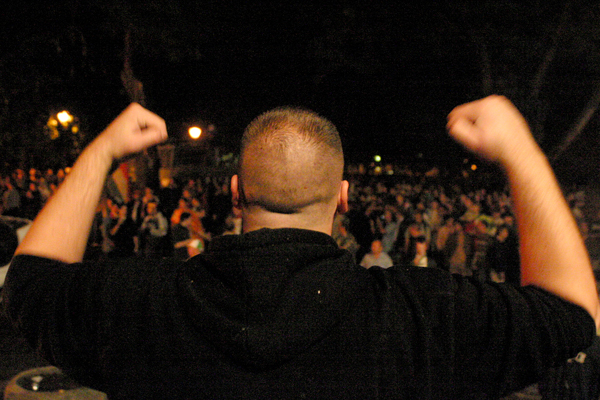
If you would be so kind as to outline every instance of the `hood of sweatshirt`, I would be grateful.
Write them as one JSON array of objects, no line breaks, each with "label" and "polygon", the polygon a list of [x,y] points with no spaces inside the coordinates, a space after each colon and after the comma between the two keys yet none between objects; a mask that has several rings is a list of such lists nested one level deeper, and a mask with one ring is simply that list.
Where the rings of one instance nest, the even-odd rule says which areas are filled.
[{"label": "hood of sweatshirt", "polygon": [[365,290],[364,269],[357,267],[350,253],[340,249],[330,236],[318,232],[295,229],[263,229],[245,234],[218,237],[210,245],[207,252],[188,261],[186,295],[193,297],[185,302],[195,308],[188,311],[197,327],[213,345],[232,358],[249,367],[264,368],[276,365],[304,352],[336,326],[351,309],[361,290]]}]

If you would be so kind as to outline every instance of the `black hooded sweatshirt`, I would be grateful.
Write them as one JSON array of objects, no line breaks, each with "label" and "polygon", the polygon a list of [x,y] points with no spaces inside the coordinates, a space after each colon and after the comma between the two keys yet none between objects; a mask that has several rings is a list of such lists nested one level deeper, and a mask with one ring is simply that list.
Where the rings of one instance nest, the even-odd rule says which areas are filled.
[{"label": "black hooded sweatshirt", "polygon": [[58,261],[30,256],[18,256],[12,262],[4,292],[6,312],[25,337],[48,360],[81,383],[107,393],[110,399],[449,399],[498,397],[538,380],[547,367],[562,362],[588,346],[595,335],[594,322],[585,310],[536,288],[477,282],[433,268],[403,267],[365,269],[356,265],[348,252],[339,249],[331,237],[319,232],[294,229],[260,230],[237,236],[225,236],[214,239],[206,252],[183,263],[167,260],[111,260],[104,263],[65,264]]}]

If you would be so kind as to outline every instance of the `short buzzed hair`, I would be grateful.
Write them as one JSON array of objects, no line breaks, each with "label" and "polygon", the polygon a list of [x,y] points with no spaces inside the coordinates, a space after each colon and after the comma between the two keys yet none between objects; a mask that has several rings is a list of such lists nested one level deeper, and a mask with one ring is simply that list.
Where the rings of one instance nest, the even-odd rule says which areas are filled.
[{"label": "short buzzed hair", "polygon": [[325,203],[338,193],[343,174],[343,153],[341,141],[336,127],[328,120],[309,110],[290,107],[283,107],[266,112],[257,117],[245,130],[242,141],[239,170],[240,186],[240,201],[247,206],[257,206],[272,212],[289,214],[301,211],[304,207],[318,203]]}]

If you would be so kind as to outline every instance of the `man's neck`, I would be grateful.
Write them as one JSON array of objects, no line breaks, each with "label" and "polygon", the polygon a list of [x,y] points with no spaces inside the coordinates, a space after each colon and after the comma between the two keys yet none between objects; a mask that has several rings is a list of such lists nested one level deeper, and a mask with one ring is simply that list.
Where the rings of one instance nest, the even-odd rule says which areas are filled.
[{"label": "man's neck", "polygon": [[329,218],[309,218],[305,213],[285,214],[274,213],[263,210],[255,210],[248,212],[242,211],[242,231],[245,233],[265,228],[271,229],[292,228],[310,230],[321,232],[331,236],[333,223],[333,215]]}]

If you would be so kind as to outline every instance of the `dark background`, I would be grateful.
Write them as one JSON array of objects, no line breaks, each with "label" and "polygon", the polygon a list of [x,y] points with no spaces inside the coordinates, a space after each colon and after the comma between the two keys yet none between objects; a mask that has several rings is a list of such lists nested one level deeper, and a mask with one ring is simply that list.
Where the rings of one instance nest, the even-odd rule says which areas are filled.
[{"label": "dark background", "polygon": [[[165,117],[172,139],[183,139],[188,125],[196,122],[217,126],[211,144],[235,153],[244,126],[259,113],[279,105],[298,105],[311,108],[334,121],[340,131],[349,163],[366,162],[379,153],[385,162],[449,166],[462,162],[466,154],[445,135],[445,116],[454,106],[494,93],[507,95],[525,113],[540,144],[550,157],[561,177],[581,181],[598,174],[598,125],[594,97],[598,92],[600,28],[600,12],[597,2],[569,1],[429,1],[410,4],[359,1],[254,3],[165,0],[126,2],[103,0],[92,2],[58,0],[45,5],[11,2],[4,5],[1,13],[0,92],[0,145],[4,150],[4,168],[37,166],[41,168],[53,160],[44,126],[50,114],[66,108],[77,116],[88,142],[131,101],[120,78],[127,59],[133,73],[143,86],[147,107]],[[565,150],[559,150],[566,136],[578,123],[584,126]],[[580,122],[586,109],[591,118]],[[126,36],[131,40],[129,49],[125,47]]]}]

